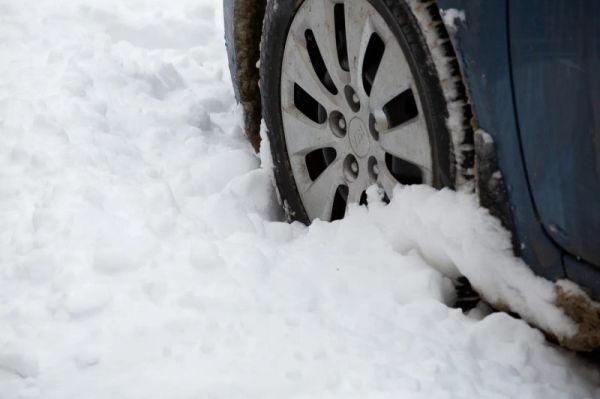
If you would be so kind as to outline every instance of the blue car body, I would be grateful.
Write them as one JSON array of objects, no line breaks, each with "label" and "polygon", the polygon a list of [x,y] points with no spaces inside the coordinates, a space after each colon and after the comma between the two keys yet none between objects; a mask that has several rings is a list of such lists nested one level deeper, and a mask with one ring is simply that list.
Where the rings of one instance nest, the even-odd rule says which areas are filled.
[{"label": "blue car body", "polygon": [[[477,128],[489,134],[494,140],[496,162],[503,178],[516,252],[526,261],[535,273],[553,281],[564,278],[572,280],[588,291],[594,299],[600,300],[600,3],[584,0],[436,0],[440,10],[455,9],[465,11],[465,21],[456,21],[456,29],[449,30],[473,110]],[[240,99],[235,43],[233,39],[234,11],[239,0],[225,0],[224,5],[228,51],[236,95]]]},{"label": "blue car body", "polygon": [[519,253],[536,273],[552,280],[567,278],[588,289],[597,300],[600,296],[600,4],[584,0],[494,0],[482,2],[463,0],[438,0],[440,9],[456,8],[465,11],[466,18],[451,35],[468,89],[478,126],[494,138],[499,167],[503,175],[514,224],[514,231]]}]

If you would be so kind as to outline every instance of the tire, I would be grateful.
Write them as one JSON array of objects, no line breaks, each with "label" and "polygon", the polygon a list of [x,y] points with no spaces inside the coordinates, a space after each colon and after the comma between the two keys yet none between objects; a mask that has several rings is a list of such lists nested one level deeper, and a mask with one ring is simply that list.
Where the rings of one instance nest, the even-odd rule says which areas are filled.
[{"label": "tire", "polygon": [[[370,174],[370,179],[380,179],[383,167],[385,173],[393,175],[399,183],[407,184],[418,183],[426,183],[436,188],[455,187],[456,160],[450,132],[446,124],[449,112],[447,103],[433,58],[422,30],[409,5],[400,0],[345,0],[350,6],[344,5],[344,18],[335,21],[340,21],[353,15],[356,4],[360,4],[382,27],[383,32],[380,36],[387,38],[382,54],[389,49],[396,48],[393,39],[399,47],[404,62],[408,65],[411,76],[413,102],[417,105],[421,126],[425,127],[418,136],[421,141],[425,135],[429,143],[429,154],[427,158],[431,170],[425,167],[420,168],[421,178],[416,178],[416,169],[407,162],[386,153],[385,160],[372,156],[367,160],[358,157],[363,155],[362,148],[349,155],[335,149],[335,155],[324,150],[319,155],[320,165],[325,165],[325,170],[334,164],[341,169],[346,179],[353,170],[357,169],[357,181],[364,174]],[[336,189],[333,200],[330,195],[323,195],[328,205],[332,201],[333,205],[328,219],[327,207],[323,212],[311,211],[314,207],[318,211],[311,196],[309,200],[299,189],[300,181],[309,174],[313,155],[306,155],[306,172],[299,168],[294,156],[290,156],[289,145],[303,130],[287,129],[288,137],[284,128],[284,117],[288,108],[283,107],[286,98],[287,77],[291,58],[287,54],[294,54],[292,49],[286,52],[286,43],[292,43],[288,36],[292,27],[295,33],[300,15],[305,20],[318,17],[318,12],[309,7],[320,7],[319,3],[334,6],[328,0],[280,0],[267,2],[261,47],[261,69],[260,82],[264,118],[273,158],[275,178],[280,197],[289,218],[308,224],[315,218],[334,220],[343,217],[348,201],[365,202],[364,192],[358,199],[357,193],[352,196],[353,187],[350,182],[345,190],[343,184]],[[321,115],[321,107],[318,112],[310,112],[314,119],[335,133],[336,125],[344,127],[342,140],[351,141],[343,148],[359,148],[352,143],[362,141],[364,130],[371,131],[369,151],[374,151],[380,136],[378,131],[384,122],[372,122],[378,118],[383,119],[382,113],[373,111],[369,116],[362,117],[362,124],[354,120],[361,120],[360,116],[339,117],[345,121],[332,122],[334,112],[326,111],[326,115]],[[347,63],[354,66],[347,67],[351,75],[353,70],[363,72],[354,80],[356,93],[352,98],[358,98],[365,112],[369,112],[371,99],[378,95],[375,91],[368,93],[367,87],[371,84],[369,90],[374,89],[377,74],[384,63],[382,55],[378,65],[374,60],[375,67],[371,68],[369,56],[377,52],[368,48],[377,41],[371,37],[365,51],[364,59],[369,61],[357,61],[360,57],[347,56]],[[352,100],[348,99],[346,89],[335,83],[332,74],[316,66],[327,62],[318,62],[318,56],[310,56],[315,71],[321,69],[320,81],[331,92],[338,92],[330,97],[338,99],[346,93],[346,99],[352,108]],[[344,70],[343,52],[344,45],[338,43],[350,41],[349,36],[357,37],[347,29],[346,38],[340,39],[336,36],[336,49],[341,69]],[[305,91],[294,83],[293,101],[295,105],[312,102],[304,99]],[[391,111],[385,115],[389,129],[395,116],[403,113],[402,108],[393,108],[390,101],[387,105]],[[313,40],[307,29],[305,47],[309,48]],[[370,83],[366,72],[369,68],[376,70]],[[319,45],[319,41],[315,39],[319,53],[327,46]],[[368,105],[362,105],[362,99],[366,93]],[[335,32],[341,32],[340,23],[336,22]],[[392,189],[385,189],[386,196],[392,196]],[[383,23],[394,36],[388,36]],[[377,170],[371,164],[374,157]],[[392,105],[396,106],[399,94]],[[328,53],[320,56],[323,61]],[[316,26],[328,26],[314,22]],[[322,176],[318,174],[313,183]],[[351,119],[349,127],[346,119]],[[309,187],[314,186],[309,179]],[[284,65],[284,56],[288,57]],[[393,75],[388,79],[397,79]],[[330,98],[328,94],[322,98]],[[377,174],[371,173],[373,168]],[[405,108],[411,108],[403,103]],[[311,105],[310,110],[315,108]]]}]

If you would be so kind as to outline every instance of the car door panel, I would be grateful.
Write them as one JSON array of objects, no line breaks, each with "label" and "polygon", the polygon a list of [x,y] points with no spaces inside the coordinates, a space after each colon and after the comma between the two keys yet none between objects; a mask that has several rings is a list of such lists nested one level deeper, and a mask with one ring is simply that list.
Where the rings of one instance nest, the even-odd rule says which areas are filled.
[{"label": "car door panel", "polygon": [[530,187],[540,220],[549,236],[560,246],[574,256],[600,266],[600,7],[596,2],[583,0],[511,0],[509,4],[509,28],[511,61],[515,103],[524,160]]}]

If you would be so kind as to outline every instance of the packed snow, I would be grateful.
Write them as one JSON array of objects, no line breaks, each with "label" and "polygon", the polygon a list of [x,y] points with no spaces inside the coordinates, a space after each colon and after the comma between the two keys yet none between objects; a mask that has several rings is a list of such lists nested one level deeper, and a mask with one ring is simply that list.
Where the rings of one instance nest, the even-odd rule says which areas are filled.
[{"label": "packed snow", "polygon": [[[451,306],[456,298],[451,278],[470,270],[484,285],[503,275],[476,271],[503,266],[540,285],[511,254],[509,236],[470,194],[417,186],[397,188],[391,205],[383,205],[375,188],[370,189],[369,208],[353,206],[344,220],[332,223],[316,222],[309,227],[285,223],[271,180],[268,152],[263,152],[263,164],[245,140],[227,71],[220,0],[0,0],[0,325],[0,398],[88,399],[301,398],[600,398],[600,376],[596,366],[547,342],[539,331],[520,320],[481,306],[465,314]],[[541,311],[539,322],[569,327],[560,313]]]}]

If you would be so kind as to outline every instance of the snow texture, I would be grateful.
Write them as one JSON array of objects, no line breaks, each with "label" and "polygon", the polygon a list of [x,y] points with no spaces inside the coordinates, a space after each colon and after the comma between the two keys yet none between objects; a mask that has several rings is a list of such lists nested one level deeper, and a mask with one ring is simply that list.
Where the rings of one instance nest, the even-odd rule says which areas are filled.
[{"label": "snow texture", "polygon": [[[509,236],[470,194],[419,187],[398,187],[390,206],[383,205],[375,188],[369,190],[370,208],[353,206],[346,219],[333,223],[315,222],[311,227],[284,223],[272,184],[268,152],[259,160],[245,140],[227,71],[219,0],[0,0],[0,266],[0,398],[88,399],[281,398],[599,398],[600,377],[595,366],[546,342],[539,331],[503,313],[491,313],[484,305],[466,314],[450,307],[456,296],[450,279],[462,271],[478,284],[490,284],[499,299],[516,298],[518,304],[539,308],[538,321],[568,329],[569,325],[552,306],[548,283],[535,277],[511,254]],[[512,285],[498,286],[514,274],[519,276]]]},{"label": "snow texture", "polygon": [[456,31],[457,29],[456,23],[459,21],[464,23],[466,19],[465,10],[449,9],[444,10],[440,10],[440,11],[444,24],[449,31]]}]

